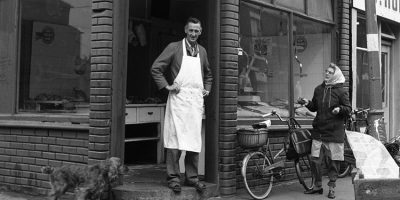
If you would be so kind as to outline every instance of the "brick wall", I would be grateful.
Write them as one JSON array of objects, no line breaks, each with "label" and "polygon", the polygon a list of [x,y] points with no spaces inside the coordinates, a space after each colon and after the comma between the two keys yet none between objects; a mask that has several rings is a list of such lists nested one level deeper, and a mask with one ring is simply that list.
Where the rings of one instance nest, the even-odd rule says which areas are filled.
[{"label": "brick wall", "polygon": [[238,58],[237,54],[239,25],[239,18],[238,14],[239,8],[239,0],[221,0],[220,9],[220,61],[220,92],[219,90],[220,98],[219,100],[220,104],[219,147],[219,160],[220,194],[225,196],[235,194],[236,192],[236,173],[235,169],[236,163],[236,145],[237,105],[238,69]]},{"label": "brick wall", "polygon": [[351,90],[351,76],[352,76],[350,68],[351,58],[351,11],[350,9],[351,5],[350,0],[343,0],[338,2],[337,18],[338,26],[338,42],[339,40],[338,49],[338,65],[341,69],[346,79],[345,87],[349,90]]},{"label": "brick wall", "polygon": [[113,0],[92,0],[92,23],[91,46],[91,70],[90,93],[90,117],[89,121],[90,125],[89,134],[89,142],[88,163],[92,164],[105,159],[110,155],[111,114],[112,78],[112,73],[113,67],[112,63],[113,31]]},{"label": "brick wall", "polygon": [[47,194],[47,191],[50,187],[48,180],[48,175],[41,173],[41,167],[48,165],[56,167],[66,164],[78,164],[86,165],[88,160],[88,132],[84,130],[79,131],[75,130],[45,129],[35,128],[0,128],[0,182],[3,186],[7,186],[16,191],[32,192],[42,194]]}]

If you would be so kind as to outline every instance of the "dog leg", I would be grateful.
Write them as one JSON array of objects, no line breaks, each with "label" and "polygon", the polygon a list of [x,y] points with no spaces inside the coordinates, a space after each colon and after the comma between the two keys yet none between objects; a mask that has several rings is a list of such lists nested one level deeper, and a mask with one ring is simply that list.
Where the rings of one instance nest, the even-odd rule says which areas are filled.
[{"label": "dog leg", "polygon": [[77,192],[76,193],[76,200],[87,200],[88,192],[88,188],[79,188]]},{"label": "dog leg", "polygon": [[65,194],[65,193],[68,189],[68,185],[66,183],[62,184],[58,184],[55,183],[51,184],[51,192],[49,194],[50,200],[56,200],[64,194]]}]

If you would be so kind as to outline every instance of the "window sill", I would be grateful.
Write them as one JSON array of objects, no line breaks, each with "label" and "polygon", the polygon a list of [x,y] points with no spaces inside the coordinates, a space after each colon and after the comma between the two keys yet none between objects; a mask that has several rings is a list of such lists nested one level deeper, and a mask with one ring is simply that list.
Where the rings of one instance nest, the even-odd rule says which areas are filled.
[{"label": "window sill", "polygon": [[[238,123],[238,128],[247,127],[251,127],[252,124],[266,120],[271,120],[272,124],[271,122],[272,126],[268,128],[270,129],[268,130],[286,130],[289,128],[288,127],[285,122],[280,121],[280,120],[275,117],[266,118],[262,118],[258,117],[259,118],[239,118],[237,119]],[[309,118],[304,118],[296,117],[296,119],[301,126],[303,128],[312,129],[312,123],[313,119]]]},{"label": "window sill", "polygon": [[88,114],[73,115],[69,114],[45,114],[22,113],[18,114],[0,114],[0,126],[15,127],[20,127],[43,128],[51,128],[68,129],[72,129],[89,130],[89,118]]}]

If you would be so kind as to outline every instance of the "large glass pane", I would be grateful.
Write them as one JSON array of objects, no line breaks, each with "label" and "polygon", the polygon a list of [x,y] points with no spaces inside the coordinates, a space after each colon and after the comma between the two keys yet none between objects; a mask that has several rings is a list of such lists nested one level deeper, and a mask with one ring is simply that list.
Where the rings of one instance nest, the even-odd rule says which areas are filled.
[{"label": "large glass pane", "polygon": [[370,95],[369,88],[369,75],[368,56],[368,52],[365,50],[357,49],[357,67],[356,86],[356,91],[357,95],[356,100],[356,107],[359,108],[369,108],[369,93]]},{"label": "large glass pane", "polygon": [[315,17],[326,20],[333,21],[333,15],[332,4],[332,0],[307,0],[308,6],[307,5],[308,13],[309,15]]},{"label": "large glass pane", "polygon": [[286,13],[241,2],[240,7],[240,46],[243,50],[239,55],[239,76],[238,117],[260,117],[259,113],[267,113],[273,110],[277,110],[282,116],[288,116],[289,76],[289,70],[290,62],[289,55],[288,16]]},{"label": "large glass pane", "polygon": [[19,111],[36,112],[57,112],[78,113],[87,112],[89,99],[90,61],[91,12],[91,0],[21,0],[22,23],[21,32],[21,39],[20,82]]},{"label": "large glass pane", "polygon": [[[294,60],[294,96],[295,102],[298,97],[303,97],[312,100],[314,88],[323,82],[324,70],[332,61],[332,41],[331,34],[333,27],[308,20],[295,16],[294,19],[293,31],[294,37],[294,53],[295,51]],[[296,116],[312,117],[316,114],[311,112],[297,104],[295,106],[295,112]]]},{"label": "large glass pane", "polygon": [[366,20],[362,18],[357,18],[357,47],[366,48],[367,48],[366,25]]},{"label": "large glass pane", "polygon": [[275,1],[275,4],[283,7],[290,8],[290,9],[304,13],[305,13],[305,4],[304,0],[279,0]]}]

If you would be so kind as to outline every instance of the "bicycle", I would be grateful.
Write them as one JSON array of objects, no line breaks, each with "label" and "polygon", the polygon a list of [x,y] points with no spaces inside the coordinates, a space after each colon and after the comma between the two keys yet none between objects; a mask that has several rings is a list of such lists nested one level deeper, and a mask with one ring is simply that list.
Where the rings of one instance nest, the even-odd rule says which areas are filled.
[{"label": "bicycle", "polygon": [[[369,132],[368,113],[370,109],[368,108],[364,109],[360,108],[359,109],[353,110],[346,121],[346,130],[360,132],[365,134],[369,134]],[[345,135],[344,152],[344,160],[340,165],[338,176],[338,178],[342,178],[345,177],[350,174],[350,173],[354,167],[355,163],[355,159],[352,151]]]},{"label": "bicycle", "polygon": [[[241,169],[241,174],[243,178],[245,187],[250,196],[256,199],[264,199],[269,195],[272,189],[274,178],[278,179],[283,176],[286,158],[276,162],[276,159],[284,152],[286,152],[289,144],[288,141],[289,134],[283,142],[282,141],[283,146],[274,156],[272,153],[269,138],[267,132],[268,124],[270,124],[270,120],[261,122],[253,124],[253,133],[246,132],[240,133],[240,129],[238,139],[239,143],[242,147],[250,149],[246,156],[243,159]],[[311,175],[310,156],[308,155],[294,160],[295,171],[300,182],[306,190],[310,190],[313,188],[314,180]],[[273,115],[277,116],[282,122],[286,122],[289,131],[298,128],[294,122],[294,117],[290,117],[285,120],[275,111],[261,116],[264,118]],[[248,142],[250,141],[257,141],[255,142]]]}]

